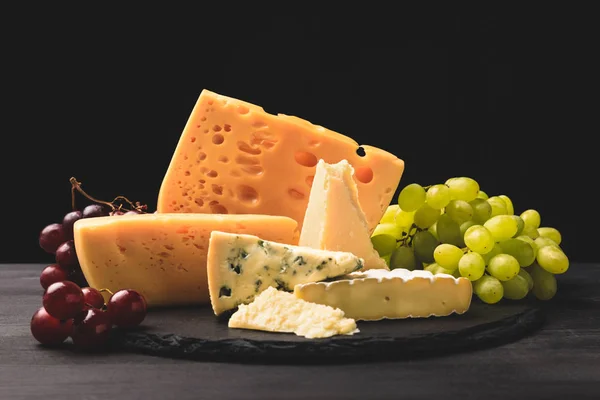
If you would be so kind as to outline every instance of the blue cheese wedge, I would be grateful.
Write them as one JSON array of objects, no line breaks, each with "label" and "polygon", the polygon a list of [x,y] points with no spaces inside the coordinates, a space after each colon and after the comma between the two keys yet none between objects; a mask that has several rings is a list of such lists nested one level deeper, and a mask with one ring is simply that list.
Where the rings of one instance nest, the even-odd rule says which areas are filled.
[{"label": "blue cheese wedge", "polygon": [[367,271],[355,272],[328,282],[319,282],[295,285],[294,290],[295,296],[300,299],[341,309],[349,319],[372,321],[386,319],[421,318],[435,316],[447,316],[453,313],[462,314],[469,309],[472,296],[472,283],[466,278],[459,278],[446,274],[433,274],[429,271],[419,270],[411,271],[404,269],[387,270],[383,269],[372,269]]},{"label": "blue cheese wedge", "polygon": [[316,282],[336,277],[363,269],[363,260],[351,253],[347,252],[322,250],[264,240],[254,235],[228,233],[214,230],[210,236],[207,260],[207,272],[210,300],[215,315],[219,315],[226,311],[251,302],[263,291],[270,287],[286,291],[293,291],[295,285],[312,282]]},{"label": "blue cheese wedge", "polygon": [[359,332],[355,320],[346,318],[343,311],[327,306],[308,302],[297,298],[291,293],[277,290],[269,286],[248,305],[240,305],[238,309],[230,318],[228,324],[230,328],[248,329],[272,332],[291,333],[308,338],[324,338],[336,335],[351,335]]}]

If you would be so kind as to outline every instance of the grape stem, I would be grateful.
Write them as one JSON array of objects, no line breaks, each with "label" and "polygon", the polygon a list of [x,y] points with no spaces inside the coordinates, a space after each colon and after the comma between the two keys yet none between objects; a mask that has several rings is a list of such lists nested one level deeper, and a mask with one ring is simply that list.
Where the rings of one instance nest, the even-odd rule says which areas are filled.
[{"label": "grape stem", "polygon": [[109,293],[112,296],[114,294],[110,289],[106,288],[103,288],[99,289],[99,291],[100,293],[105,292]]},{"label": "grape stem", "polygon": [[[111,211],[122,211],[120,210],[130,211],[135,210],[141,213],[145,212],[147,210],[147,206],[142,204],[138,201],[134,203],[124,196],[118,196],[113,199],[112,202],[108,202],[100,200],[90,195],[81,188],[82,183],[78,181],[75,177],[71,177],[69,181],[70,181],[71,185],[71,191],[72,209],[76,211],[76,206],[75,195],[76,191],[78,192],[91,201],[101,204],[106,205],[110,207]],[[115,206],[116,201],[123,201],[129,204],[132,210],[127,209],[122,207],[122,203]]]},{"label": "grape stem", "polygon": [[[415,235],[419,232],[423,231],[425,229],[422,229],[417,226],[413,223],[404,237],[396,241],[402,245],[400,246],[406,246],[410,247],[414,238]],[[405,234],[403,231],[403,235]]]}]

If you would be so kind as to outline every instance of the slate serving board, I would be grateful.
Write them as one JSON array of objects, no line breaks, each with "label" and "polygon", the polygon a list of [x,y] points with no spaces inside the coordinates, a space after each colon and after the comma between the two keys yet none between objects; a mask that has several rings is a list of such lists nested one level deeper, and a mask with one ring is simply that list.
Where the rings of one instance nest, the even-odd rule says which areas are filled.
[{"label": "slate serving board", "polygon": [[321,363],[378,361],[437,356],[459,351],[469,351],[502,344],[516,340],[539,328],[544,323],[544,313],[532,302],[505,302],[489,306],[474,298],[470,310],[462,315],[421,319],[387,320],[373,322],[357,321],[360,332],[351,336],[338,336],[322,339],[308,339],[291,334],[235,329],[227,328],[227,318],[216,318],[209,306],[151,310],[139,329],[127,331],[115,330],[112,343],[116,349],[155,356],[190,360],[255,363]]}]

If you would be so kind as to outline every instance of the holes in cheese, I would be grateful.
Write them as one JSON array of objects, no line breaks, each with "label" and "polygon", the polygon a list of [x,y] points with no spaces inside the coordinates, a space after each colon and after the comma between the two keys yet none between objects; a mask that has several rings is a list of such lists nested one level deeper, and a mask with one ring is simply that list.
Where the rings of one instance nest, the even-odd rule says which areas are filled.
[{"label": "holes in cheese", "polygon": [[[296,244],[298,239],[297,222],[290,218],[281,216],[189,214],[175,213],[171,214],[145,214],[90,218],[77,221],[74,226],[74,239],[77,253],[83,273],[90,285],[95,288],[107,288],[114,292],[120,289],[129,288],[137,290],[143,295],[150,306],[188,304],[207,304],[209,299],[206,265],[210,234],[215,230],[235,233],[260,235],[266,239],[288,244]],[[221,207],[216,202],[212,207]]]},{"label": "holes in cheese", "polygon": [[[157,209],[159,213],[215,213],[284,215],[296,220],[301,228],[318,159],[333,163],[346,159],[354,167],[360,202],[366,217],[369,230],[373,231],[390,202],[404,170],[404,162],[389,152],[370,146],[361,146],[351,138],[296,117],[281,114],[275,115],[267,113],[259,106],[204,90],[199,97],[180,138],[160,188]],[[202,180],[223,187],[220,193],[205,189],[206,184]]]}]

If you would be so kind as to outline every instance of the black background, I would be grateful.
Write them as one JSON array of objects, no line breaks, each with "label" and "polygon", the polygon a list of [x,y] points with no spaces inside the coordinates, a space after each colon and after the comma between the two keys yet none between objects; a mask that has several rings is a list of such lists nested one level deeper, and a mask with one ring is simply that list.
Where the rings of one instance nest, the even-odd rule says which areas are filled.
[{"label": "black background", "polygon": [[52,258],[37,247],[38,232],[48,223],[59,221],[70,208],[70,177],[74,175],[91,195],[108,200],[120,194],[147,204],[153,212],[160,184],[180,135],[196,99],[203,88],[263,106],[267,112],[296,115],[393,153],[407,162],[399,188],[415,181],[424,184],[440,183],[453,176],[472,176],[489,195],[505,194],[512,198],[517,212],[533,207],[542,214],[542,225],[557,227],[563,234],[563,248],[574,261],[596,261],[597,153],[591,142],[599,130],[594,120],[598,105],[594,71],[597,31],[590,9],[504,8],[482,10],[432,7],[418,11],[357,3],[359,7],[259,7],[255,4],[203,6],[171,13],[161,9],[113,10],[43,9],[5,10],[3,32],[3,155],[2,159],[4,227],[0,262],[52,262]]}]

